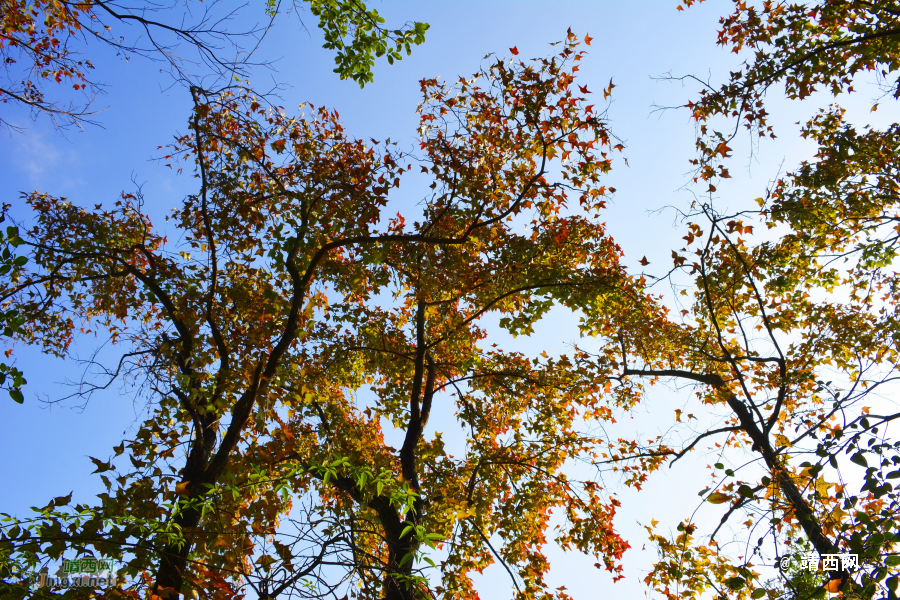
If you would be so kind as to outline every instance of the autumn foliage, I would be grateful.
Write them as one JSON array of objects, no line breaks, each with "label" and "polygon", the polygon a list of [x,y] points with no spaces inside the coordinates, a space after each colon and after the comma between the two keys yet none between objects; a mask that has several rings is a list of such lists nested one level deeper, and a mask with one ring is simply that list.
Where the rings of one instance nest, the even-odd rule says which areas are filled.
[{"label": "autumn foliage", "polygon": [[[512,349],[483,346],[486,319],[493,317],[511,334],[527,334],[549,309],[584,293],[611,301],[637,293],[617,263],[620,252],[595,217],[606,203],[602,176],[610,169],[613,140],[604,120],[575,88],[573,72],[583,55],[572,35],[558,56],[533,62],[496,60],[472,78],[452,84],[423,79],[419,158],[346,135],[336,112],[309,106],[309,117],[291,117],[244,91],[208,95],[196,88],[189,131],[173,145],[170,156],[195,169],[199,187],[170,218],[182,241],[173,245],[142,212],[143,197],[126,194],[111,208],[86,208],[39,192],[26,198],[39,220],[21,239],[32,260],[12,272],[5,296],[29,317],[19,339],[64,357],[76,331],[100,330],[126,351],[116,373],[136,382],[156,407],[151,418],[115,452],[128,460],[96,461],[109,490],[64,546],[52,541],[51,531],[75,515],[48,506],[34,538],[14,547],[20,566],[68,549],[98,549],[124,560],[131,578],[149,572],[148,586],[158,596],[194,589],[213,598],[242,581],[270,597],[311,584],[338,590],[351,583],[362,597],[418,598],[428,590],[454,597],[476,597],[469,574],[501,561],[524,598],[547,593],[545,543],[555,543],[595,556],[599,566],[615,571],[627,544],[612,528],[617,504],[595,481],[569,478],[562,468],[569,458],[594,454],[601,441],[583,432],[584,423],[612,418],[603,401],[605,382],[592,379],[586,355],[530,358]],[[431,180],[419,209],[386,214],[389,198],[414,171]],[[440,433],[423,435],[433,408],[462,426],[466,443],[450,455]],[[558,529],[549,529],[553,513],[565,517]],[[387,444],[386,435],[403,441],[398,449]]]},{"label": "autumn foliage", "polygon": [[[214,0],[195,6],[163,2],[152,3],[126,0],[79,1],[63,0],[1,0],[0,11],[0,104],[8,105],[0,116],[0,124],[11,130],[23,131],[22,126],[8,116],[10,107],[26,108],[33,118],[48,117],[57,128],[95,124],[102,109],[95,104],[107,84],[96,78],[91,58],[101,54],[104,46],[120,58],[140,57],[161,64],[176,83],[214,89],[248,76],[254,52],[279,12],[301,13],[307,8],[317,20],[325,39],[324,48],[335,51],[335,72],[362,85],[372,81],[375,58],[384,57],[391,63],[411,53],[411,47],[422,43],[429,24],[413,21],[398,29],[384,28],[385,19],[360,0],[269,0],[242,6]],[[229,25],[229,20],[242,23],[241,30]]]},{"label": "autumn foliage", "polygon": [[[683,107],[697,126],[692,182],[703,196],[678,211],[685,234],[667,272],[630,274],[603,221],[614,154],[624,150],[576,74],[584,53],[572,32],[550,58],[493,58],[472,78],[422,80],[417,149],[407,154],[389,142],[353,138],[334,111],[308,104],[295,117],[245,88],[190,89],[194,104],[185,130],[165,152],[165,161],[196,177],[196,188],[160,226],[149,222],[140,192],[91,208],[38,191],[24,197],[36,218],[33,227],[7,230],[1,267],[5,336],[66,358],[76,337],[91,333],[109,337],[122,358],[77,391],[83,397],[121,378],[154,412],[107,460],[92,459],[106,488],[97,506],[71,505],[71,497],[56,498],[34,516],[0,525],[3,597],[32,597],[26,579],[51,560],[77,553],[116,557],[130,585],[105,592],[109,598],[239,597],[478,598],[473,578],[493,563],[504,571],[515,598],[569,598],[565,588],[550,588],[548,545],[588,555],[618,580],[627,541],[615,529],[619,504],[607,480],[642,490],[658,472],[694,452],[708,452],[710,484],[698,491],[697,510],[668,531],[650,514],[642,521],[658,557],[642,580],[655,598],[681,599],[898,598],[900,444],[889,427],[900,416],[892,397],[898,374],[898,125],[858,127],[837,104],[807,115],[799,134],[816,143],[817,152],[757,195],[728,189],[728,163],[740,138],[773,139],[766,96],[783,86],[786,97],[800,101],[820,90],[849,94],[858,78],[873,73],[888,103],[897,98],[899,11],[886,4],[829,0],[815,5],[737,1],[722,21],[718,43],[747,58],[719,87],[705,83]],[[582,340],[565,355],[527,355],[490,334],[530,335],[552,309],[576,311]],[[690,390],[659,436],[606,435],[639,405],[657,406],[670,383]],[[790,562],[801,553],[808,557],[854,554],[858,568],[790,570]],[[0,380],[21,401],[22,372]]]},{"label": "autumn foliage", "polygon": [[[708,415],[706,423],[692,413],[681,427],[689,442],[677,448],[655,443],[630,455],[632,463],[662,453],[675,460],[699,445],[714,445],[713,483],[699,494],[723,514],[717,528],[702,533],[693,519],[687,517],[671,536],[648,527],[661,559],[644,581],[665,597],[814,598],[837,592],[851,598],[897,598],[898,497],[893,482],[900,477],[900,442],[891,436],[890,425],[898,416],[892,394],[897,372],[897,206],[896,123],[882,129],[855,126],[845,120],[845,110],[835,104],[810,116],[799,133],[819,146],[813,159],[799,165],[753,201],[729,196],[724,193],[733,144],[744,130],[754,138],[776,137],[767,112],[767,95],[782,85],[787,98],[802,100],[818,90],[849,94],[862,74],[873,74],[888,99],[897,97],[898,11],[884,3],[829,1],[814,4],[735,1],[733,13],[720,21],[719,44],[748,57],[722,86],[705,85],[686,107],[699,127],[694,180],[709,197],[684,210],[686,246],[672,251],[674,270],[667,274],[675,298],[686,297],[684,307],[661,301],[635,304],[626,323],[598,312],[591,332],[608,333],[608,344],[599,359],[607,369],[622,369],[624,387],[644,396],[638,381],[691,383],[697,386],[692,412]],[[857,569],[772,570],[804,552],[816,557],[852,553],[861,563]],[[740,552],[725,550],[734,541],[740,542]],[[742,210],[722,211],[725,202]]]}]

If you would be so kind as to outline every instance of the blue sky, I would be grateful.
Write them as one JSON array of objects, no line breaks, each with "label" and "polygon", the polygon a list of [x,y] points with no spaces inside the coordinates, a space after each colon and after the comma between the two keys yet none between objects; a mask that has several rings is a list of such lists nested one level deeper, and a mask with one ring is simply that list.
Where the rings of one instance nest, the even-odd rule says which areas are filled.
[{"label": "blue sky", "polygon": [[[279,81],[291,85],[280,94],[289,115],[303,100],[337,109],[350,135],[382,140],[388,137],[411,149],[416,139],[419,78],[441,76],[451,80],[475,72],[488,52],[504,56],[516,45],[520,59],[551,54],[549,43],[564,39],[567,28],[594,38],[578,80],[598,96],[612,78],[616,86],[608,109],[613,132],[626,142],[628,166],[618,159],[607,182],[619,191],[603,218],[625,252],[625,264],[635,269],[643,255],[650,261],[649,270],[665,271],[682,235],[670,206],[689,204],[693,196],[687,185],[695,131],[686,111],[655,112],[653,107],[682,105],[698,90],[694,87],[653,79],[664,74],[693,74],[721,82],[740,59],[715,45],[717,18],[729,10],[731,2],[712,0],[684,12],[675,11],[676,1],[511,2],[446,1],[372,3],[392,25],[413,19],[431,24],[425,43],[397,64],[377,63],[374,82],[361,91],[355,83],[338,79],[310,14],[303,15],[309,28],[302,31],[294,17],[283,19],[261,46],[262,57],[275,60],[275,71],[256,72],[250,82],[261,89]],[[18,194],[36,189],[86,205],[113,202],[120,192],[141,183],[155,224],[196,186],[189,173],[179,175],[155,160],[176,132],[184,132],[191,100],[185,89],[170,84],[157,65],[137,57],[127,62],[104,49],[93,47],[98,76],[109,85],[99,126],[60,135],[44,119],[32,124],[23,116],[24,134],[0,132],[0,199],[13,205],[13,216],[29,220]],[[82,411],[67,404],[49,407],[38,398],[57,398],[67,391],[59,382],[79,377],[81,366],[41,356],[28,348],[15,349],[29,382],[23,407],[0,399],[0,448],[7,460],[0,464],[0,511],[25,515],[28,506],[42,506],[52,497],[75,491],[75,501],[88,502],[101,489],[88,456],[105,459],[127,431],[137,423],[142,407],[114,391],[95,396]],[[690,514],[699,502],[696,494],[707,482],[701,468],[709,459],[699,453],[662,474],[640,494],[621,492],[620,526],[634,548],[626,557],[626,581],[613,585],[608,574],[589,568],[592,561],[570,555],[557,561],[552,581],[567,586],[575,598],[634,597],[653,555],[640,549],[646,537],[640,525],[652,516],[672,526]],[[776,176],[783,161],[786,168],[811,155],[812,146],[796,137],[796,122],[811,110],[775,101],[779,140],[763,142],[754,158],[746,139],[736,146],[731,180],[719,188],[719,206],[739,206],[763,194],[767,182]],[[530,339],[514,341],[524,352],[561,349],[577,338],[573,317],[556,311]],[[663,393],[658,404],[635,415],[639,429],[655,435],[685,396]],[[507,595],[508,582],[498,570],[489,570],[479,587]],[[867,111],[872,94],[864,92],[848,102],[852,110]],[[95,341],[87,338],[76,345],[81,357],[89,356]]]}]

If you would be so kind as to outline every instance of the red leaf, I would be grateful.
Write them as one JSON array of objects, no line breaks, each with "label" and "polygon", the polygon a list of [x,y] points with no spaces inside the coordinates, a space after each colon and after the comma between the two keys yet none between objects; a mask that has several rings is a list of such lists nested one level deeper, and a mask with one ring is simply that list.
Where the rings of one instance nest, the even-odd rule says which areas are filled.
[{"label": "red leaf", "polygon": [[519,52],[516,46],[513,47],[509,49],[512,54],[514,55],[518,55],[519,53]]},{"label": "red leaf", "polygon": [[588,94],[590,93],[587,87],[588,86],[578,86],[581,93]]},{"label": "red leaf", "polygon": [[645,266],[649,264],[649,262],[646,257],[645,255],[640,261],[639,261],[642,266]]}]

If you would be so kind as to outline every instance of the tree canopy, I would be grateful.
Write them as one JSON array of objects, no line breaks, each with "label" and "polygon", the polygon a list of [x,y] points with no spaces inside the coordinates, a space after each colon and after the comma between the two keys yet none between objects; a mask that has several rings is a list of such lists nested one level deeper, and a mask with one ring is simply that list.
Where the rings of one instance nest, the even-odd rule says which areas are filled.
[{"label": "tree canopy", "polygon": [[[572,480],[559,470],[568,457],[592,452],[600,441],[580,430],[581,418],[605,420],[611,415],[601,404],[604,385],[587,376],[586,357],[529,358],[512,349],[480,348],[484,319],[496,314],[509,332],[524,334],[553,306],[587,290],[610,301],[637,292],[616,262],[620,251],[594,217],[606,202],[601,176],[610,169],[613,140],[605,122],[575,89],[573,72],[582,56],[571,36],[559,55],[533,63],[498,61],[455,86],[423,79],[419,160],[383,144],[347,137],[335,113],[319,107],[308,118],[291,118],[242,92],[210,96],[196,89],[190,134],[178,139],[171,152],[194,164],[200,187],[171,218],[184,235],[175,247],[142,214],[143,197],[126,194],[111,208],[84,208],[40,192],[26,196],[39,221],[17,241],[31,260],[11,268],[4,296],[26,318],[17,338],[64,357],[75,332],[100,329],[125,351],[108,377],[125,377],[157,407],[136,435],[115,450],[131,462],[95,460],[108,489],[99,507],[63,509],[59,498],[14,539],[8,566],[12,579],[67,549],[108,553],[126,563],[124,575],[147,578],[155,595],[195,590],[214,595],[243,579],[265,597],[358,585],[360,597],[414,598],[429,590],[457,597],[476,597],[468,574],[496,559],[503,562],[521,593],[534,598],[546,592],[547,561],[541,553],[553,509],[564,510],[568,519],[555,535],[558,542],[593,555],[612,571],[627,544],[612,528],[616,505],[593,480]],[[414,166],[433,180],[419,213],[383,215],[390,194]],[[434,404],[468,429],[464,455],[450,456],[439,435],[422,437]],[[445,552],[438,583],[425,578],[436,546]],[[400,449],[386,443],[384,427],[401,432]],[[496,547],[488,540],[497,534],[506,541]]]},{"label": "tree canopy", "polygon": [[[678,209],[685,245],[671,249],[672,268],[662,273],[629,272],[603,221],[614,155],[624,149],[576,76],[585,51],[572,31],[547,59],[488,58],[472,78],[422,80],[417,152],[348,134],[335,111],[307,104],[308,115],[292,116],[244,87],[214,91],[193,86],[187,134],[177,137],[168,154],[196,176],[196,188],[168,218],[178,237],[149,222],[142,193],[125,193],[111,206],[85,206],[41,191],[23,195],[36,222],[7,229],[0,273],[6,337],[65,359],[75,338],[96,331],[112,341],[121,358],[76,391],[85,397],[121,379],[154,410],[110,460],[92,459],[106,488],[95,507],[57,497],[30,519],[10,518],[0,526],[0,591],[11,598],[57,596],[30,586],[39,569],[65,556],[114,556],[127,585],[105,590],[70,588],[65,597],[234,598],[251,591],[260,597],[478,598],[473,577],[493,562],[504,568],[513,598],[569,598],[564,588],[550,587],[547,544],[586,554],[619,579],[623,554],[633,543],[615,527],[620,504],[609,478],[636,489],[692,451],[711,451],[710,482],[671,535],[651,515],[645,529],[659,556],[644,580],[649,594],[668,599],[898,598],[900,444],[889,426],[900,417],[893,395],[898,366],[898,128],[854,125],[840,105],[810,110],[800,134],[817,145],[816,154],[754,194],[727,186],[735,141],[777,137],[766,108],[779,85],[802,109],[816,92],[850,93],[861,77],[872,75],[883,88],[872,109],[897,101],[899,10],[882,3],[824,0],[816,4],[734,1],[734,12],[722,18],[718,42],[745,59],[719,86],[690,75],[698,90],[685,107],[697,126],[692,183],[702,195]],[[367,80],[356,68],[387,48],[337,3],[310,3],[345,76]],[[512,345],[489,343],[493,323],[514,336],[528,335],[559,306],[577,312],[582,341],[565,354],[528,356]],[[659,400],[665,384],[690,386],[692,394],[665,434],[651,438],[613,434],[615,421]],[[427,425],[435,417],[457,426],[465,437],[458,449]],[[24,374],[4,365],[0,382],[20,402]],[[398,190],[416,189],[418,205],[395,202]]]},{"label": "tree canopy", "polygon": [[[646,582],[669,598],[695,598],[706,590],[727,596],[811,598],[838,592],[853,598],[897,598],[898,497],[892,481],[900,477],[900,442],[890,436],[889,425],[900,416],[891,397],[897,373],[897,206],[896,122],[883,130],[846,123],[845,110],[836,105],[814,112],[800,133],[818,144],[816,155],[776,181],[753,205],[727,214],[713,198],[718,183],[729,177],[730,145],[742,129],[757,137],[776,137],[767,113],[767,92],[782,84],[788,99],[803,100],[821,88],[835,95],[852,92],[858,76],[870,72],[885,84],[883,100],[899,96],[893,82],[900,54],[897,25],[900,14],[887,4],[834,1],[812,4],[736,1],[734,14],[722,18],[718,43],[749,57],[719,88],[706,84],[687,106],[698,125],[696,182],[708,188],[709,199],[685,208],[686,246],[672,251],[674,269],[668,276],[676,293],[692,300],[681,309],[658,302],[633,308],[636,322],[610,338],[602,360],[629,378],[696,382],[699,405],[713,406],[725,421],[704,429],[680,450],[656,444],[640,453],[667,454],[676,460],[702,440],[715,440],[722,457],[713,467],[714,483],[700,494],[725,509],[720,526],[706,539],[687,518],[673,539],[650,529],[661,556]],[[819,556],[856,554],[861,566],[805,571],[789,564],[800,552]],[[720,550],[723,525],[735,518],[745,518],[742,556]],[[754,566],[776,560],[784,567],[780,578],[765,578]],[[617,327],[616,322],[602,317],[596,326]]]},{"label": "tree canopy", "polygon": [[[213,90],[233,83],[233,78],[246,77],[254,61],[254,53],[279,12],[302,12],[306,3],[325,36],[325,49],[336,50],[334,71],[343,79],[351,79],[363,86],[373,80],[374,58],[385,56],[390,63],[411,53],[411,46],[421,44],[429,25],[417,21],[395,30],[382,27],[386,20],[360,0],[268,0],[255,11],[247,6],[211,1],[200,7],[181,6],[178,2],[147,3],[124,0],[97,0],[82,2],[62,0],[3,0],[0,4],[0,102],[30,108],[33,117],[49,116],[58,128],[96,122],[95,101],[105,85],[93,76],[94,65],[86,51],[98,44],[109,47],[122,57],[138,56],[165,64],[176,81]],[[20,129],[2,115],[0,124]],[[262,20],[261,25],[235,25]],[[49,91],[56,84],[63,87],[60,91]],[[65,93],[70,85],[75,93]]]}]

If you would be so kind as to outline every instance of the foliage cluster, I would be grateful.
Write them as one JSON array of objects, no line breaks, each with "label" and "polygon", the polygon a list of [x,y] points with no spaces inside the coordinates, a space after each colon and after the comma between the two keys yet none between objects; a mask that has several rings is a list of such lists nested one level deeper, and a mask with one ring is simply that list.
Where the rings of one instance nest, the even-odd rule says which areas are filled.
[{"label": "foliage cluster", "polygon": [[[176,1],[146,2],[123,0],[1,0],[0,13],[0,103],[30,108],[33,117],[48,116],[58,128],[95,122],[93,104],[105,85],[91,76],[95,65],[84,53],[94,49],[94,44],[105,45],[124,57],[137,56],[166,64],[175,80],[209,88],[220,87],[247,75],[253,64],[253,54],[280,11],[301,13],[306,3],[325,36],[325,49],[337,50],[335,72],[362,85],[372,81],[375,57],[387,56],[389,62],[402,59],[401,49],[410,54],[412,45],[422,44],[428,24],[414,21],[399,29],[384,29],[384,18],[360,0],[267,0],[264,11],[257,14],[249,7],[214,1],[193,7]],[[236,31],[231,22],[262,18],[265,23]],[[49,92],[53,84],[72,87],[75,93]],[[0,117],[0,123],[19,130],[7,117]]]},{"label": "foliage cluster", "polygon": [[[748,58],[721,86],[705,83],[686,107],[697,124],[694,182],[707,196],[682,209],[685,246],[672,250],[673,268],[659,277],[627,271],[601,217],[612,189],[604,180],[621,145],[575,78],[584,53],[571,31],[554,56],[530,61],[494,58],[471,79],[422,79],[418,154],[347,134],[334,111],[309,106],[310,116],[292,117],[246,89],[190,89],[194,103],[186,134],[176,139],[169,156],[194,170],[198,188],[168,218],[178,243],[148,220],[141,194],[123,194],[112,208],[84,208],[40,191],[23,196],[36,218],[25,233],[7,229],[0,284],[7,337],[65,358],[75,336],[98,330],[123,351],[102,380],[83,383],[82,397],[122,379],[153,408],[150,416],[109,460],[92,459],[107,490],[94,508],[57,497],[31,520],[8,519],[0,528],[0,592],[12,598],[34,596],[26,577],[62,555],[102,554],[120,559],[127,586],[107,591],[69,589],[64,596],[235,598],[252,589],[259,597],[478,598],[471,577],[496,561],[509,575],[516,599],[570,597],[548,585],[547,544],[586,554],[618,578],[627,541],[614,528],[619,501],[599,482],[613,475],[635,489],[694,449],[713,449],[712,484],[700,492],[703,511],[722,515],[712,532],[690,515],[669,535],[652,518],[646,530],[660,557],[644,581],[661,598],[898,598],[900,441],[893,436],[900,328],[897,254],[900,125],[859,127],[836,104],[808,116],[801,134],[817,144],[817,154],[780,178],[759,199],[727,198],[741,210],[723,209],[731,147],[739,136],[776,137],[765,106],[774,85],[799,102],[821,89],[838,96],[871,72],[884,87],[883,103],[895,102],[900,54],[900,11],[888,3],[824,0],[816,4],[734,1],[734,13],[722,18],[719,43]],[[381,31],[379,15],[356,2],[311,2],[343,77],[369,82],[373,55],[396,59],[425,29]],[[524,336],[556,306],[580,312],[583,342],[567,355],[534,357],[489,343],[489,323]],[[669,433],[649,440],[600,434],[667,381],[694,386],[690,401],[675,413]],[[797,553],[858,555],[860,567],[798,572],[772,568]],[[414,175],[431,181],[418,206],[389,215],[388,202]],[[464,432],[459,451],[427,427],[433,413]],[[4,379],[15,393],[24,382],[17,371]]]}]

